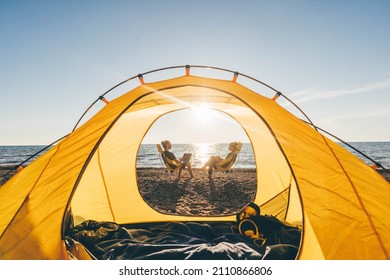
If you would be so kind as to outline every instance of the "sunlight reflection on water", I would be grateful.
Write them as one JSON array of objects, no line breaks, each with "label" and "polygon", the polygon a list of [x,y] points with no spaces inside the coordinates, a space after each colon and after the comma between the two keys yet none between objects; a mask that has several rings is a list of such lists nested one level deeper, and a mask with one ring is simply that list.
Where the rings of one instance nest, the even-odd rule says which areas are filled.
[{"label": "sunlight reflection on water", "polygon": [[[180,158],[186,153],[192,153],[191,163],[194,168],[201,168],[211,155],[218,155],[225,158],[229,152],[228,147],[229,143],[208,143],[186,144],[178,144],[172,143],[172,147],[170,151],[178,158]],[[160,158],[155,144],[143,144],[140,148],[137,159],[137,167],[163,167],[163,165]],[[255,161],[252,147],[250,143],[244,143],[237,160],[236,167],[245,168],[255,168]]]},{"label": "sunlight reflection on water", "polygon": [[203,166],[207,161],[209,158],[211,154],[211,144],[205,143],[199,143],[201,144],[196,144],[195,146],[198,162],[199,160],[199,164]]}]

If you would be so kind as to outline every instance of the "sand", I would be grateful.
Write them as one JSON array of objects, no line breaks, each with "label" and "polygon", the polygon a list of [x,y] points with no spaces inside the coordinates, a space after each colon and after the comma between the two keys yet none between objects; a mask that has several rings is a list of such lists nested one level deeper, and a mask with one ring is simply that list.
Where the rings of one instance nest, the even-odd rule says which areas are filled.
[{"label": "sand", "polygon": [[13,167],[7,166],[0,166],[0,186],[2,185],[10,179],[16,172],[16,171]]},{"label": "sand", "polygon": [[223,215],[236,213],[244,206],[248,203],[253,200],[256,190],[257,182],[255,169],[236,169],[232,172],[214,172],[212,181],[207,178],[207,172],[195,169],[194,172],[196,179],[190,179],[187,172],[183,171],[185,178],[177,180],[177,172],[171,174],[164,169],[146,169],[137,169],[137,178],[140,191],[146,202],[156,210],[164,213],[186,215]]}]

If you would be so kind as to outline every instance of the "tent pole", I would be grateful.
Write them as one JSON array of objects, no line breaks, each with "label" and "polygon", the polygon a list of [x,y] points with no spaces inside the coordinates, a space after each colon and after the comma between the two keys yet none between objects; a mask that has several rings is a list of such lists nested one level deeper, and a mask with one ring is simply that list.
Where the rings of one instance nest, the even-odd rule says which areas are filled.
[{"label": "tent pole", "polygon": [[[372,162],[380,168],[381,168],[386,171],[389,171],[378,162],[377,162],[373,159],[356,148],[351,145],[345,141],[327,131],[317,126],[314,126],[312,123],[311,126],[312,124],[317,131],[317,129],[333,137],[339,141],[346,145],[358,153],[366,158]],[[309,124],[309,123],[303,120],[305,122]]]},{"label": "tent pole", "polygon": [[23,169],[23,167],[22,165],[37,155],[50,147],[56,143],[60,141],[69,135],[69,134],[66,135],[60,138],[48,145],[41,149],[37,152],[30,156],[26,159],[20,163],[16,165],[13,169],[9,170],[7,173],[3,174],[1,178],[5,177],[16,170],[18,171],[22,169]]}]

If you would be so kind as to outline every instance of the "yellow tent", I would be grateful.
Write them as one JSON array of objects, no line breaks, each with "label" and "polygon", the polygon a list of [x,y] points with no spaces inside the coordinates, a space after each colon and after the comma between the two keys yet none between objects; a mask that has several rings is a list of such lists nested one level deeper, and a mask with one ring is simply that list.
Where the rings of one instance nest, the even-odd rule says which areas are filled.
[{"label": "yellow tent", "polygon": [[236,82],[238,72],[230,80],[200,77],[189,74],[190,67],[186,66],[186,74],[180,77],[148,83],[140,76],[141,85],[107,103],[100,111],[54,146],[47,152],[14,176],[4,185],[0,187],[0,259],[69,259],[68,249],[64,240],[64,232],[66,228],[66,215],[71,207],[75,220],[93,219],[99,221],[111,221],[121,224],[128,223],[201,220],[206,221],[234,220],[234,215],[223,217],[194,217],[163,214],[151,209],[145,202],[138,191],[136,175],[136,162],[139,146],[151,125],[162,115],[206,102],[210,108],[226,113],[236,120],[246,132],[252,144],[257,166],[257,191],[254,201],[261,206],[264,213],[274,215],[287,222],[302,226],[303,234],[297,259],[390,259],[390,184],[379,174],[359,159],[280,106],[277,99],[265,97]]}]

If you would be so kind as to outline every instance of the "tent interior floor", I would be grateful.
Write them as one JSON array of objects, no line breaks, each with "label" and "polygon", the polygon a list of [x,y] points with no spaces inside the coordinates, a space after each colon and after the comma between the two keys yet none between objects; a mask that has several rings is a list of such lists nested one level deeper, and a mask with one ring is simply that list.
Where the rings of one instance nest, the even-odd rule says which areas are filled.
[{"label": "tent interior floor", "polygon": [[234,222],[184,222],[150,223],[126,225],[122,225],[112,222],[100,222],[92,220],[87,220],[68,231],[66,239],[71,242],[75,240],[83,245],[95,259],[104,260],[187,260],[191,259],[206,260],[223,260],[227,259],[244,260],[267,260],[272,259],[291,260],[296,259],[300,243],[301,233],[298,229],[286,226],[279,231],[274,233],[272,237],[267,238],[265,244],[260,244],[252,239],[240,234]]}]

